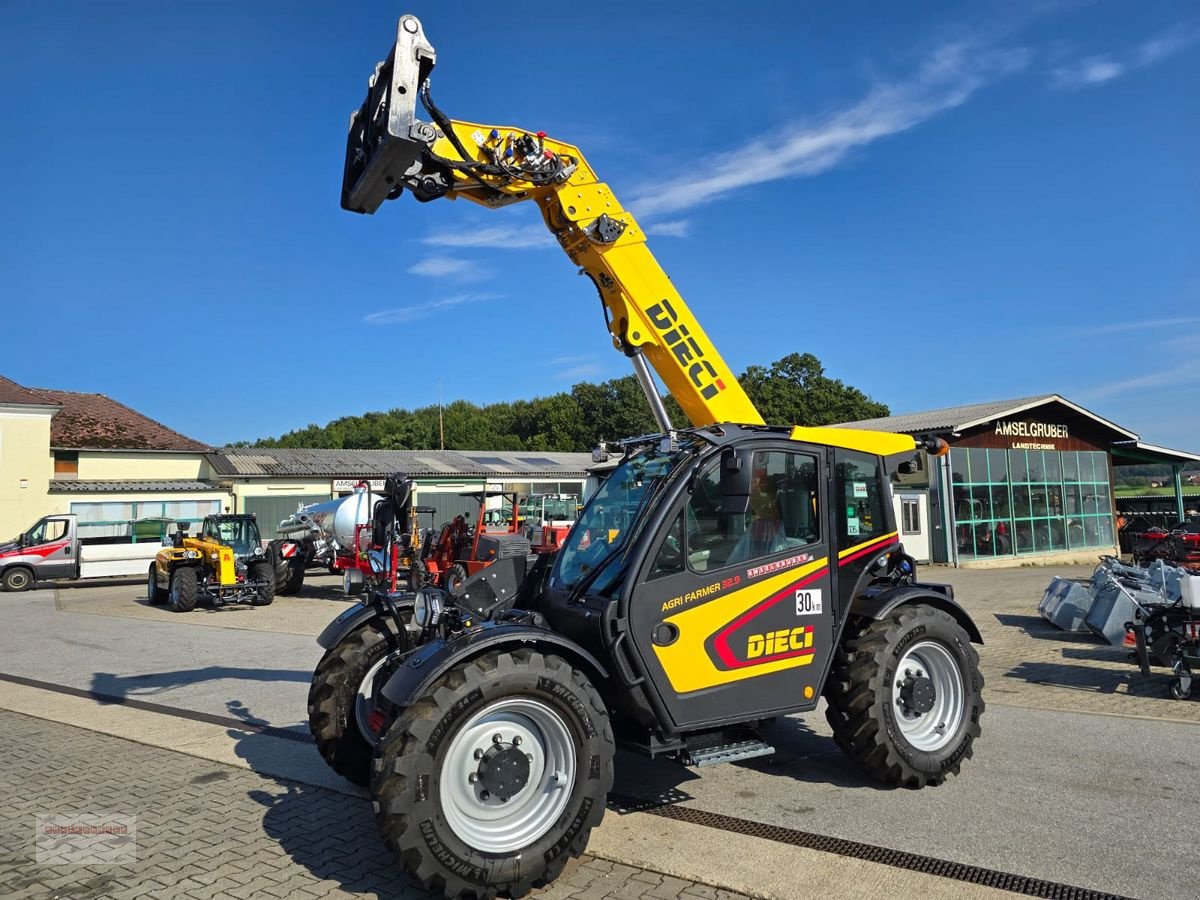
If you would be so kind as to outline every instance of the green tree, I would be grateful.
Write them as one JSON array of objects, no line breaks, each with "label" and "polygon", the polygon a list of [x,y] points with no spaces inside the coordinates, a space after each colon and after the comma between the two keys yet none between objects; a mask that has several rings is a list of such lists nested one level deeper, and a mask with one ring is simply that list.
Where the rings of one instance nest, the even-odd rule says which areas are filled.
[{"label": "green tree", "polygon": [[751,365],[741,377],[741,383],[762,416],[770,424],[815,426],[889,416],[888,407],[871,399],[861,391],[837,379],[828,378],[820,361],[810,353],[792,353],[771,364],[769,368]]},{"label": "green tree", "polygon": [[[447,450],[501,450],[586,451],[599,442],[653,432],[658,428],[634,375],[598,383],[580,382],[568,391],[537,398],[481,405],[457,399],[441,409]],[[766,367],[751,365],[741,377],[741,383],[766,421],[771,424],[821,425],[888,415],[888,407],[870,399],[862,391],[826,376],[819,360],[811,354],[792,353]],[[279,437],[260,440],[255,446],[292,448],[367,449],[436,449],[440,446],[438,406],[410,410],[400,408],[339,418],[323,426],[312,424]],[[681,428],[688,422],[674,397],[665,397],[665,404],[672,422]]]}]

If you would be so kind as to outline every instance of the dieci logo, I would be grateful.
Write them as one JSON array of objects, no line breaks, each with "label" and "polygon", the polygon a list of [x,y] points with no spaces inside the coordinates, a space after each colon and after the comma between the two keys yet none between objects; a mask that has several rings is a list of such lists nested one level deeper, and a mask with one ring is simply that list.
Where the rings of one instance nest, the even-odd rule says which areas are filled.
[{"label": "dieci logo", "polygon": [[705,359],[706,353],[690,334],[688,327],[678,322],[678,316],[669,300],[665,299],[646,310],[654,327],[662,334],[664,342],[675,356],[681,369],[685,370],[693,384],[705,399],[710,399],[725,388],[713,365]]},{"label": "dieci logo", "polygon": [[754,659],[764,657],[763,661],[783,655],[791,655],[811,649],[813,644],[813,626],[799,626],[789,629],[782,629],[762,634],[751,634],[747,640],[746,659]]}]

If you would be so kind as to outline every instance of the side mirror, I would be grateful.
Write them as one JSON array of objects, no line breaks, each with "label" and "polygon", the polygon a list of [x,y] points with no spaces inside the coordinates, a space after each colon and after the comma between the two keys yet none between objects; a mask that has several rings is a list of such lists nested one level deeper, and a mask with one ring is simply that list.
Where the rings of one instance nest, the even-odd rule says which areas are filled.
[{"label": "side mirror", "polygon": [[381,551],[373,550],[368,554],[369,564],[372,570],[376,574],[383,574],[386,570],[384,555]]}]

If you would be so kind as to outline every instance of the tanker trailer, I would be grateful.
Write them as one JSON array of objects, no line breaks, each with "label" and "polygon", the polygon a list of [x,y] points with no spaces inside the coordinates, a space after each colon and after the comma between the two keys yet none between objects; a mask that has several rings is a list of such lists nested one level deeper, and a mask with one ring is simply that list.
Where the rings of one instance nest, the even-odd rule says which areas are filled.
[{"label": "tanker trailer", "polygon": [[351,494],[337,499],[299,507],[295,513],[280,522],[278,532],[281,537],[270,544],[276,565],[277,594],[296,594],[302,586],[306,569],[317,565],[336,573],[355,573],[347,576],[347,593],[356,593],[363,580],[357,573],[372,574],[366,554],[370,547],[372,517],[376,504],[384,498],[370,491],[365,483],[359,483]]}]

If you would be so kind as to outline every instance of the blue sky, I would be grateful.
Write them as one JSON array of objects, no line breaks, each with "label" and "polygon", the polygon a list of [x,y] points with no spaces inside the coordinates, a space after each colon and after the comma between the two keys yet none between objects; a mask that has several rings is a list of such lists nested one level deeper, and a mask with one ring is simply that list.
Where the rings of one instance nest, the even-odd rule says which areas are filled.
[{"label": "blue sky", "polygon": [[532,206],[488,211],[461,203],[390,202],[371,218],[338,209],[346,124],[403,11],[419,15],[438,54],[434,98],[454,118],[530,128],[576,144],[651,233],[651,248],[734,369],[810,350],[837,376],[902,412],[1056,391],[1158,443],[1200,453],[1200,177],[1200,9],[1193,3],[605,3],[524,10],[496,3],[115,2],[0,3],[0,80],[8,87],[0,139],[2,374],[26,385],[104,392],[196,438],[216,443],[265,436],[367,410],[430,404],[439,396],[484,402],[533,396],[628,373],[626,360],[611,349],[592,289],[544,234]]}]

